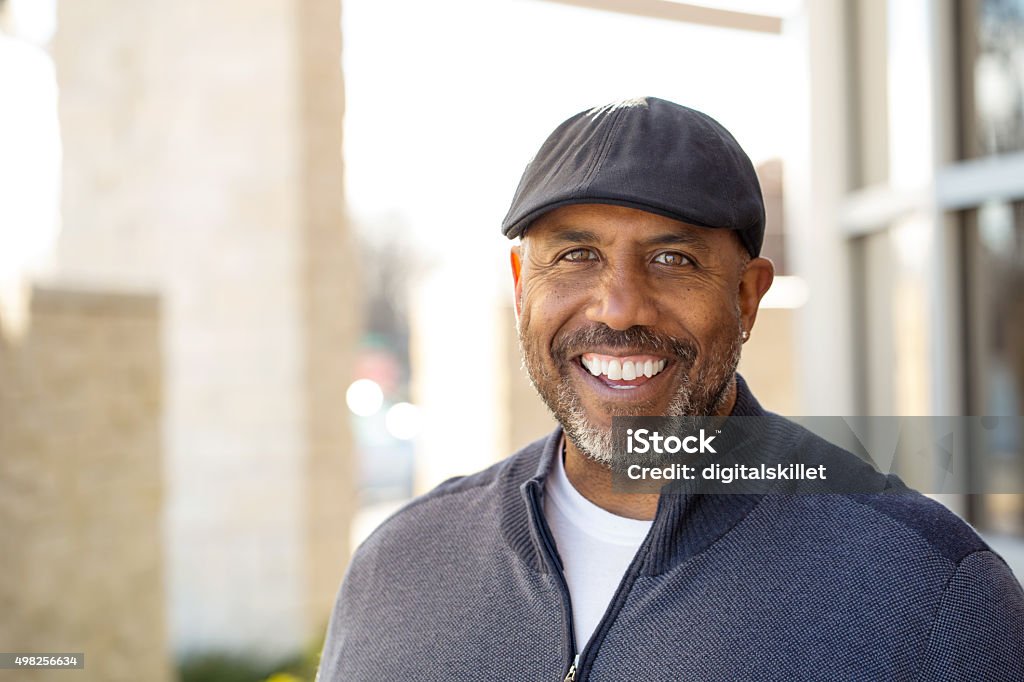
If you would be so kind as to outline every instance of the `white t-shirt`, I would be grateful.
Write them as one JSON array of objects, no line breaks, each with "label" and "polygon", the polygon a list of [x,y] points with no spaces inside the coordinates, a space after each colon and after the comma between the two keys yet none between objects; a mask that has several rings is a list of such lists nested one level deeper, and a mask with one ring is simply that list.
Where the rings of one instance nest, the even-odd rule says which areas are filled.
[{"label": "white t-shirt", "polygon": [[651,527],[652,521],[630,519],[613,514],[592,503],[580,494],[568,479],[561,456],[556,456],[555,464],[545,483],[544,512],[563,564],[565,579],[570,593],[577,652],[581,651],[598,625],[627,569]]}]

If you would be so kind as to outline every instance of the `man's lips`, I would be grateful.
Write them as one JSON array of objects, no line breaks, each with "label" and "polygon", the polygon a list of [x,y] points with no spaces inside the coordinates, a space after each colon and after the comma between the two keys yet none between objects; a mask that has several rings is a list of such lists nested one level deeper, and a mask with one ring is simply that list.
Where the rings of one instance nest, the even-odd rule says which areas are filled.
[{"label": "man's lips", "polygon": [[[577,357],[577,364],[588,376],[590,384],[618,392],[631,393],[651,384],[662,383],[656,379],[672,361],[667,357],[650,354],[633,354],[623,355],[588,352]],[[641,389],[639,393],[650,393]],[[621,394],[616,397],[627,397]]]}]

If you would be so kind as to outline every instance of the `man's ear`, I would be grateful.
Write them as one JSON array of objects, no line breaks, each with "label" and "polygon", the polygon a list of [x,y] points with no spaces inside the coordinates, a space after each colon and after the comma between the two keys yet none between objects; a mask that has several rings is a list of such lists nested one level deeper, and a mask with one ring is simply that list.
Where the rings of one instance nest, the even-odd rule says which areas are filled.
[{"label": "man's ear", "polygon": [[520,309],[522,288],[521,279],[521,269],[522,265],[521,256],[521,249],[520,245],[513,245],[510,251],[510,260],[513,278],[514,294],[514,301],[517,319],[522,311]]},{"label": "man's ear", "polygon": [[743,328],[747,332],[751,331],[755,323],[760,301],[771,285],[774,278],[774,266],[770,259],[760,257],[749,260],[740,278],[738,300]]}]

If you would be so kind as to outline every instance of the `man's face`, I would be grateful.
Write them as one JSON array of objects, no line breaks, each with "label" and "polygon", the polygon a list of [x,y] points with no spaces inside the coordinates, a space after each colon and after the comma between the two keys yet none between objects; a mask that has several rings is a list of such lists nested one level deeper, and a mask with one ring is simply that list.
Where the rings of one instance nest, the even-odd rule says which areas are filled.
[{"label": "man's face", "polygon": [[[647,212],[623,207],[590,204],[563,207],[545,214],[531,225],[522,245],[513,251],[520,345],[531,381],[573,442],[586,456],[615,468],[611,445],[611,416],[668,416],[720,414],[726,409],[740,352],[742,331],[753,323],[757,302],[770,282],[770,262],[755,258],[756,268],[768,268],[767,280],[747,275],[747,259],[735,236],[728,231],[696,227]],[[752,289],[759,289],[751,304]]]}]

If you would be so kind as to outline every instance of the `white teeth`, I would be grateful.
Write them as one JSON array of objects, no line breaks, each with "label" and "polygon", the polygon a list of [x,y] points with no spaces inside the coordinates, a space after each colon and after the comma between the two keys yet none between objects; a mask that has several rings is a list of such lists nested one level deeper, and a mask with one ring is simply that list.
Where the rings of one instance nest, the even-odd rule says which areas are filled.
[{"label": "white teeth", "polygon": [[648,360],[642,362],[638,361],[622,360],[617,358],[607,359],[595,357],[581,357],[581,364],[594,376],[604,375],[610,380],[621,380],[630,381],[645,377],[650,378],[661,372],[667,366],[667,360],[663,359],[658,361]]}]

